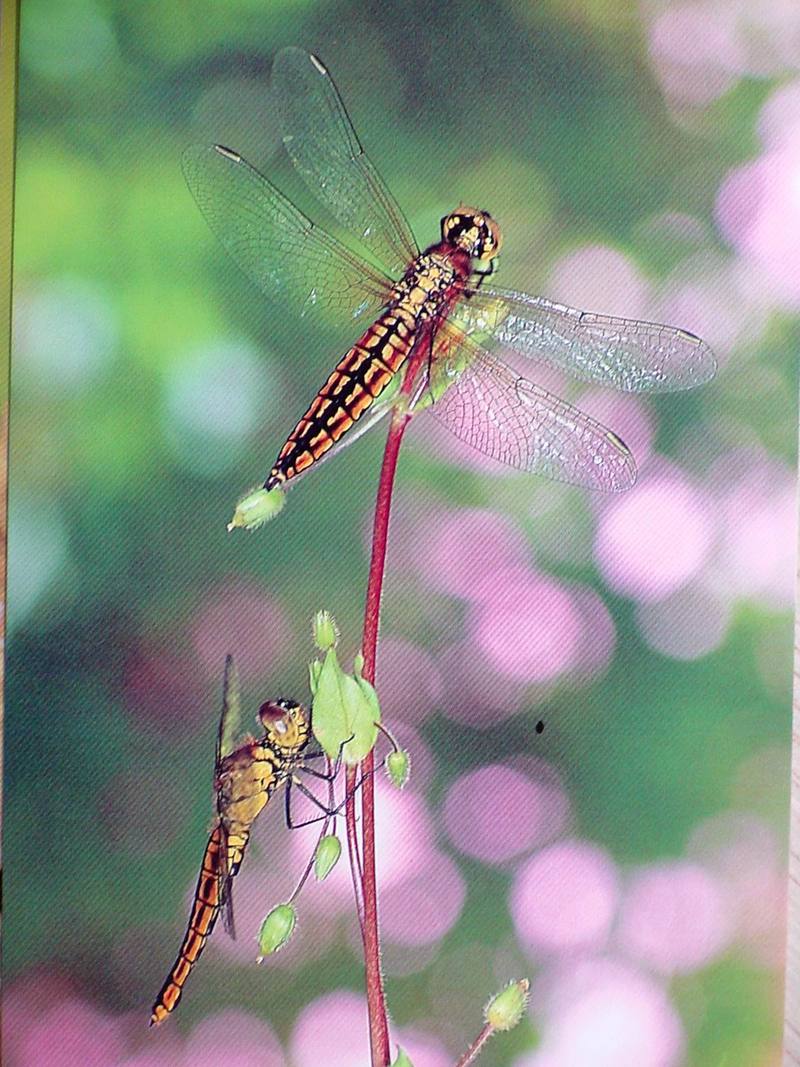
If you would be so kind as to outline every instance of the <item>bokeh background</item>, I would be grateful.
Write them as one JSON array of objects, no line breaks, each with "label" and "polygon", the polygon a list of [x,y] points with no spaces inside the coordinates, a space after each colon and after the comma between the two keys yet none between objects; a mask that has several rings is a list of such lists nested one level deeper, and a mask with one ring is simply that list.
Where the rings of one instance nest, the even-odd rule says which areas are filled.
[{"label": "bokeh background", "polygon": [[378,679],[385,717],[413,754],[413,782],[401,795],[380,784],[378,822],[384,956],[394,1033],[419,1067],[450,1065],[479,1028],[482,1004],[508,977],[532,977],[530,1020],[489,1047],[481,1062],[516,1067],[765,1067],[779,1063],[782,1001],[800,283],[800,7],[784,0],[546,0],[542,3],[384,4],[23,0],[20,45],[11,446],[8,711],[6,772],[5,1049],[8,1065],[355,1065],[367,1062],[361,968],[346,870],[303,892],[297,937],[274,961],[256,968],[254,934],[264,913],[291,890],[312,842],[267,812],[238,881],[238,942],[214,935],[174,1019],[153,1033],[147,1013],[180,943],[210,817],[210,777],[224,653],[236,654],[249,706],[279,693],[306,699],[311,613],[324,605],[339,619],[345,659],[357,649],[366,577],[368,530],[383,434],[378,430],[297,486],[282,517],[253,537],[224,530],[238,494],[263,480],[286,433],[349,340],[328,321],[302,324],[257,292],[213,240],[182,181],[178,159],[187,143],[219,140],[241,151],[307,209],[314,206],[283,158],[267,85],[273,52],[290,42],[318,51],[333,73],[364,143],[425,243],[436,238],[439,218],[461,200],[489,208],[506,232],[500,282],[594,310],[671,322],[701,334],[719,354],[719,378],[697,394],[642,399],[540,378],[615,428],[633,448],[642,471],[636,489],[607,500],[482,462],[420,416],[403,451],[390,555]]}]

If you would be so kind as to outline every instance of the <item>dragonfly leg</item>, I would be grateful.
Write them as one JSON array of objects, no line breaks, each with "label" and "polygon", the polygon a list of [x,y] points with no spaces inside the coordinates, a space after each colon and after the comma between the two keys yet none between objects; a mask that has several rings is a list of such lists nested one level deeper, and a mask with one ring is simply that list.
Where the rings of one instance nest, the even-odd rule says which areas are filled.
[{"label": "dragonfly leg", "polygon": [[[302,766],[299,769],[315,778],[327,781],[334,781],[340,772],[343,759],[343,751],[345,746],[355,738],[355,734],[350,734],[352,735],[340,744],[337,755],[332,768],[329,772],[320,772],[308,767]],[[303,757],[304,761],[309,759],[322,757],[326,754],[323,750]]]},{"label": "dragonfly leg", "polygon": [[[321,821],[334,815],[335,811],[325,805],[295,777],[287,779],[285,797],[285,816],[287,827],[292,830]],[[322,809],[324,814],[298,822],[293,820],[291,812],[291,792],[293,784],[297,786],[303,794],[307,796],[316,806]]]},{"label": "dragonfly leg", "polygon": [[498,257],[495,257],[486,264],[484,269],[478,269],[473,272],[477,275],[477,281],[473,289],[467,295],[471,295],[478,290],[486,278],[490,277],[497,270],[498,264]]},{"label": "dragonfly leg", "polygon": [[[326,818],[331,818],[339,814],[346,804],[357,792],[366,779],[374,775],[384,764],[386,760],[381,760],[379,764],[371,770],[364,773],[340,803],[334,807],[327,806],[321,801],[295,776],[287,780],[285,796],[285,814],[287,827],[292,830],[321,821]],[[321,810],[324,814],[296,823],[291,817],[291,788],[295,784],[299,790]]]}]

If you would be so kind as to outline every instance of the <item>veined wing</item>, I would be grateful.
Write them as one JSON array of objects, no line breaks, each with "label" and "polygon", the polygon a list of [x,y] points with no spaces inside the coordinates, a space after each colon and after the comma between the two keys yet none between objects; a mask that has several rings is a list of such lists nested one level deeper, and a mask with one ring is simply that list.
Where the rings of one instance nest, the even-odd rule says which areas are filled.
[{"label": "veined wing", "polygon": [[302,316],[318,307],[347,320],[374,316],[386,301],[392,281],[313,223],[256,170],[234,152],[221,146],[190,146],[182,157],[183,173],[192,194],[213,232],[247,275],[270,297],[288,303]]},{"label": "veined wing", "polygon": [[215,786],[218,823],[221,838],[219,852],[217,856],[218,899],[222,912],[223,924],[228,934],[235,939],[235,927],[233,911],[229,848],[220,776],[223,759],[234,751],[242,741],[242,720],[241,697],[238,675],[232,655],[228,653],[226,657],[223,684],[223,704],[218,729],[215,765]]},{"label": "veined wing", "polygon": [[430,412],[456,436],[479,451],[510,466],[588,488],[614,492],[629,488],[636,481],[636,467],[632,454],[617,435],[586,414],[519,375],[497,357],[485,350],[448,321],[440,329],[433,365],[431,391],[436,398]]},{"label": "veined wing", "polygon": [[490,338],[524,355],[583,380],[611,386],[627,392],[650,392],[689,389],[709,381],[716,372],[716,359],[707,344],[687,331],[653,323],[586,312],[539,297],[484,286],[472,296],[460,302],[452,311],[451,318],[467,333]]},{"label": "veined wing", "polygon": [[337,220],[366,246],[381,266],[393,275],[400,275],[420,250],[398,204],[365,154],[330,74],[316,57],[295,46],[278,51],[274,61],[271,84],[281,116],[284,144],[293,163],[311,191],[322,200]]}]

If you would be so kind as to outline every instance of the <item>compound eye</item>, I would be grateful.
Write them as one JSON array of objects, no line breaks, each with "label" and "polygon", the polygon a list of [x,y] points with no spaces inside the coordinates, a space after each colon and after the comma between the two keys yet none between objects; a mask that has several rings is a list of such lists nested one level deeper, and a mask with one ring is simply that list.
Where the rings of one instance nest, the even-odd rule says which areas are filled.
[{"label": "compound eye", "polygon": [[279,721],[284,719],[286,713],[284,708],[279,702],[265,702],[260,708],[258,713],[259,717],[263,723],[273,725]]},{"label": "compound eye", "polygon": [[259,710],[259,718],[265,729],[269,729],[279,736],[285,735],[288,731],[289,725],[287,719],[289,714],[286,707],[280,702],[273,702],[263,703]]}]

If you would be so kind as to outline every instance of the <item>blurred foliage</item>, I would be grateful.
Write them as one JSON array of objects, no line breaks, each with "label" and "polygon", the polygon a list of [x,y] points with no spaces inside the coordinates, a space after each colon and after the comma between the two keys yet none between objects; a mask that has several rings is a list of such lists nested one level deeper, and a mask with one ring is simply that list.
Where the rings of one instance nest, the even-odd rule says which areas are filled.
[{"label": "blurred foliage", "polygon": [[[232,142],[308,209],[308,196],[278,159],[269,117],[268,74],[274,50],[293,42],[319,52],[333,73],[363,141],[425,243],[437,235],[439,217],[457,201],[485,203],[505,227],[502,283],[536,292],[556,258],[590,241],[619,246],[652,278],[672,268],[671,254],[642,237],[641,220],[665,210],[694,213],[713,230],[714,195],[726,171],[754,150],[753,122],[765,88],[745,82],[714,106],[702,133],[686,132],[670,120],[648,67],[640,28],[624,2],[465,4],[229,1],[140,4],[24,0],[18,127],[15,287],[20,298],[61,277],[88,279],[108,306],[117,334],[99,369],[78,388],[61,388],[14,366],[11,456],[11,622],[6,741],[6,971],[11,978],[40,961],[66,968],[107,1008],[147,1011],[180,936],[175,919],[195,870],[206,826],[219,679],[197,661],[191,635],[206,592],[231,577],[251,578],[285,611],[293,639],[245,685],[251,705],[276,692],[307,698],[308,617],[321,602],[331,607],[345,634],[359,633],[366,573],[363,531],[376,484],[380,431],[297,488],[281,518],[254,537],[225,534],[237,496],[264,478],[279,444],[347,339],[325,325],[300,328],[254,290],[214,243],[183,183],[178,160],[185,145],[198,140]],[[626,863],[679,854],[695,821],[728,805],[733,772],[753,747],[788,741],[788,691],[770,692],[756,669],[754,648],[771,620],[754,609],[740,610],[724,647],[696,664],[655,655],[641,643],[629,604],[609,599],[619,638],[612,670],[588,689],[556,691],[535,713],[548,729],[532,742],[529,715],[482,733],[434,715],[424,732],[437,760],[433,804],[465,767],[531,750],[555,763],[572,791],[579,827]],[[245,340],[264,364],[264,381],[255,403],[262,424],[227,450],[207,439],[208,468],[182,457],[164,395],[169,376],[200,346],[225,336]],[[299,1008],[335,984],[360,987],[360,961],[340,944],[323,959],[280,975],[280,996],[249,970],[208,958],[179,1012],[182,1028],[223,1002],[268,1016],[282,1038]],[[695,1036],[690,1063],[745,1063],[736,1052],[778,1033],[778,1008],[746,965],[732,958],[699,978],[711,1013]],[[421,502],[500,507],[519,519],[536,545],[538,483],[453,471],[410,451],[401,462],[400,489]],[[497,946],[509,939],[508,874],[464,859],[470,890],[463,918],[444,944],[443,958],[471,945]],[[14,607],[15,569],[26,558],[13,526],[36,512],[37,500],[50,504],[63,532],[63,562],[26,611]],[[415,610],[414,594],[393,586],[386,599],[385,630],[437,648],[445,642]],[[393,1017],[400,1023],[433,1016],[430,969],[387,983]],[[664,448],[705,419],[720,392],[658,401]],[[777,371],[776,395],[792,406],[796,327],[775,324],[764,360]],[[793,460],[794,437],[774,420],[775,406],[748,398],[750,425],[768,450]],[[534,1039],[522,1026],[491,1060],[505,1065]],[[161,656],[145,698],[131,680],[138,663]],[[603,587],[588,558],[585,567],[556,566],[555,573]],[[203,110],[210,88],[231,82],[231,92]],[[110,836],[115,801],[127,833]]]}]

